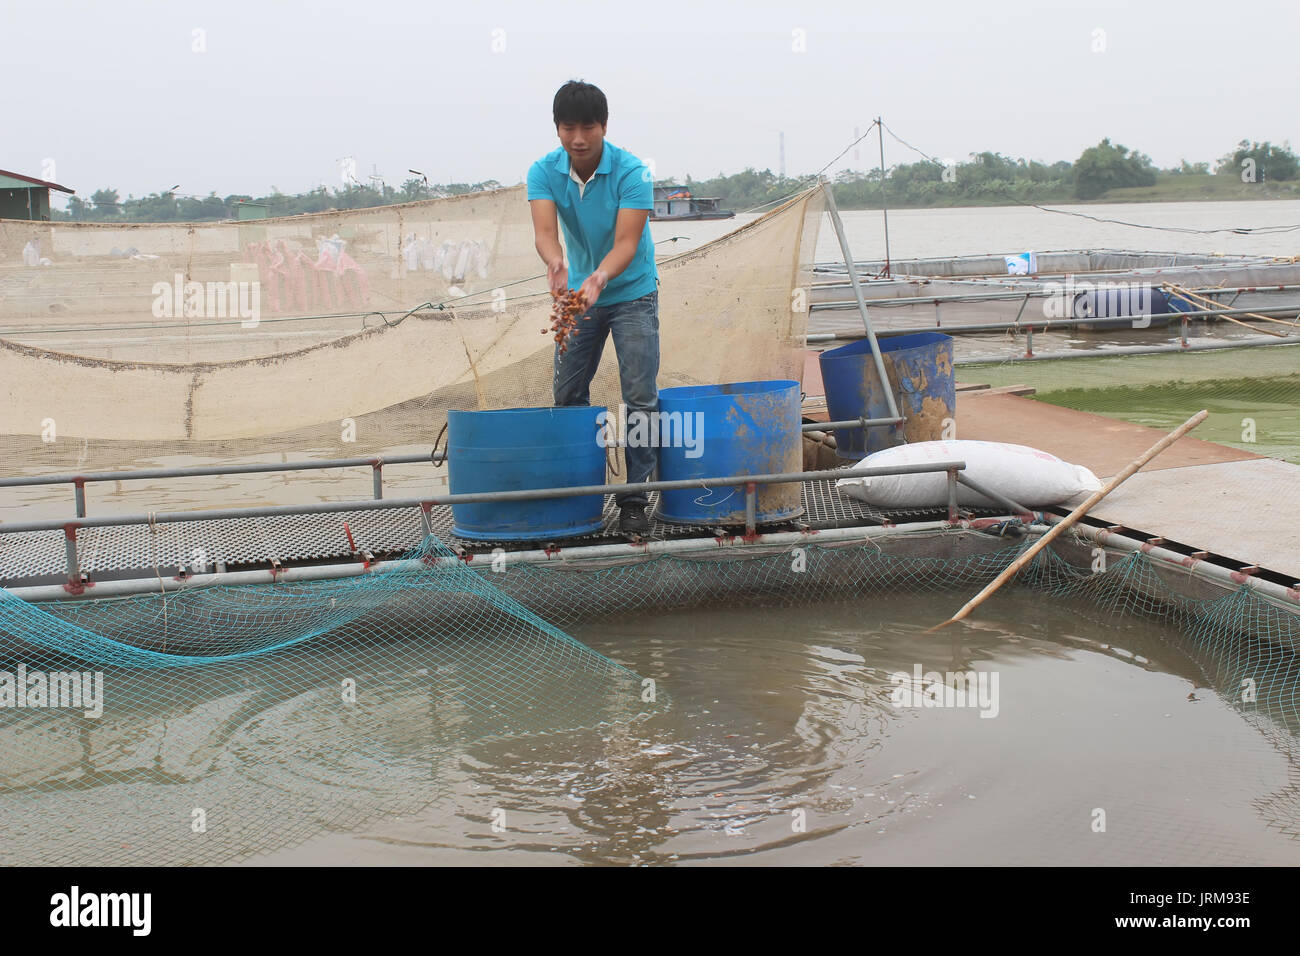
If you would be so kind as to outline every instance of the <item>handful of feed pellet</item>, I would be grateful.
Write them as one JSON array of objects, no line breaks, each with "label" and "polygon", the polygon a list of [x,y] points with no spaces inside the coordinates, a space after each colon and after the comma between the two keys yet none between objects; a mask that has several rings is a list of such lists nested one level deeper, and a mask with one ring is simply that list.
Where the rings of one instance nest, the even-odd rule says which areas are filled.
[{"label": "handful of feed pellet", "polygon": [[553,293],[553,304],[550,329],[541,329],[542,334],[552,333],[559,346],[559,353],[564,354],[567,350],[567,342],[578,331],[578,318],[586,309],[585,299],[579,290],[568,290],[561,294]]}]

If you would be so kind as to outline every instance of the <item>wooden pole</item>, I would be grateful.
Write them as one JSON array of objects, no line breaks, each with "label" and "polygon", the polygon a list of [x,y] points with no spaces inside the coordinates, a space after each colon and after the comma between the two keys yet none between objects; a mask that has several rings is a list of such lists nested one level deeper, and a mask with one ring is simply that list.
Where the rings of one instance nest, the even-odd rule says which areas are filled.
[{"label": "wooden pole", "polygon": [[1074,524],[1095,505],[1152,459],[1205,420],[1208,415],[1208,410],[1201,410],[1150,448],[1116,475],[1103,487],[1078,506],[1065,518],[1055,525],[995,579],[948,620],[927,630],[926,633],[931,633],[966,617],[980,604],[1020,571],[1040,551],[1059,535]]},{"label": "wooden pole", "polygon": [[[1219,303],[1171,283],[1163,283],[1161,288],[1183,298],[1190,304],[1199,305],[1202,311],[1214,311],[1219,307]],[[1233,317],[1219,314],[1218,318],[1222,318],[1241,326],[1281,338],[1288,338],[1284,334],[1267,329],[1255,329],[1247,323]],[[1295,321],[1289,322],[1255,313],[1246,312],[1245,316],[1294,328],[1298,323]]]}]

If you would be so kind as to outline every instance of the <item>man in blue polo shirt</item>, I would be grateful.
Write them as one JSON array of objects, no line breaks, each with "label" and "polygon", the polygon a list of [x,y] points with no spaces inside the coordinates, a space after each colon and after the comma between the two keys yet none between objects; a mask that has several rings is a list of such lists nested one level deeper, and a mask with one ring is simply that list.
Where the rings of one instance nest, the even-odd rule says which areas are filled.
[{"label": "man in blue polo shirt", "polygon": [[[648,219],[653,207],[653,182],[649,170],[637,157],[605,140],[608,112],[606,97],[596,86],[570,80],[554,96],[553,116],[561,146],[533,164],[526,180],[538,253],[546,264],[551,291],[557,294],[579,287],[588,309],[562,356],[557,345],[554,360],[554,401],[557,406],[590,405],[589,387],[599,365],[606,337],[612,333],[629,433],[655,435],[655,428],[636,429],[640,415],[652,424],[658,408],[657,377],[659,361],[657,274]],[[619,495],[620,530],[631,535],[649,531],[645,493]],[[626,447],[627,483],[650,481],[657,463],[653,441]],[[569,258],[567,269],[558,236],[562,225]]]}]

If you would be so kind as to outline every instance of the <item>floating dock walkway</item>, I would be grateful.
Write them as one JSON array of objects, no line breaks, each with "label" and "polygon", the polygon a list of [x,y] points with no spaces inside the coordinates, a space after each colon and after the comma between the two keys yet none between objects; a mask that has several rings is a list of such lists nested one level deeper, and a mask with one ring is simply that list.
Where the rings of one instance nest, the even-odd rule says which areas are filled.
[{"label": "floating dock walkway", "polygon": [[[1085,517],[1085,524],[1097,528],[1122,528],[1151,543],[1161,539],[1180,553],[1216,556],[1240,573],[1265,575],[1295,591],[1300,589],[1300,525],[1278,514],[1277,504],[1300,496],[1300,466],[1189,436],[1170,447],[1103,500]],[[959,438],[1025,444],[1085,466],[1105,482],[1163,436],[1161,430],[1033,400],[1014,388],[986,389],[960,384],[955,433]],[[825,420],[823,393],[815,352],[810,352],[805,368],[806,418]],[[1082,495],[1049,511],[1065,515],[1088,496]]]},{"label": "floating dock walkway", "polygon": [[[400,569],[432,534],[447,547],[439,559],[487,571],[518,564],[556,568],[631,567],[661,555],[727,560],[789,552],[801,547],[870,547],[884,554],[941,561],[984,555],[1009,546],[998,530],[1011,523],[1031,535],[1041,533],[1078,502],[1033,512],[972,483],[963,473],[964,461],[865,470],[853,464],[832,470],[732,476],[695,481],[384,499],[384,464],[427,464],[432,484],[436,455],[404,456],[0,479],[0,487],[65,484],[69,488],[67,517],[0,524],[0,588],[27,602],[73,602],[228,585],[260,585],[340,579]],[[1300,532],[1268,506],[1300,488],[1300,466],[1189,437],[1168,450],[1097,506],[1057,550],[1077,567],[1087,568],[1090,552],[1099,546],[1118,554],[1140,550],[1176,575],[1184,594],[1204,597],[1246,585],[1290,613],[1300,613]],[[1163,435],[1156,429],[1029,400],[1016,389],[961,386],[955,427],[959,437],[1030,444],[1109,478]],[[98,516],[87,490],[99,483],[335,468],[370,469],[373,498],[312,504]],[[452,508],[456,503],[551,498],[605,493],[604,525],[594,533],[564,540],[507,543],[467,540],[455,534]],[[618,532],[614,495],[621,490],[644,490],[654,498],[661,489],[731,488],[747,498],[750,518],[745,527],[688,526],[655,521],[645,539],[629,539]],[[855,475],[947,472],[949,507],[881,511],[835,491],[835,479]],[[754,521],[758,485],[799,482],[805,514],[791,520],[762,526]],[[827,421],[815,359],[805,375],[805,419]],[[959,481],[1002,501],[1000,509],[957,509],[955,489]]]},{"label": "floating dock walkway", "polygon": [[[0,524],[0,587],[27,601],[85,600],[220,585],[266,584],[351,577],[397,566],[432,533],[461,561],[484,569],[493,563],[635,563],[658,554],[704,552],[715,556],[788,549],[801,543],[864,544],[877,538],[939,532],[970,532],[983,539],[982,529],[1017,517],[994,509],[920,509],[880,511],[834,490],[834,481],[843,476],[947,471],[952,502],[963,461],[916,466],[731,477],[698,481],[435,496],[428,499],[384,499],[378,476],[373,500],[287,506],[105,516],[87,514],[85,487],[104,482],[157,479],[158,472],[128,472],[2,480],[0,486],[67,483],[78,487],[76,517]],[[734,488],[749,498],[751,515],[758,485],[800,482],[804,515],[775,524],[730,528],[668,524],[655,519],[647,537],[633,540],[618,532],[614,491],[640,489],[650,493],[652,512],[658,490],[677,487]],[[453,503],[528,500],[591,494],[598,489],[607,494],[602,528],[592,534],[555,541],[491,542],[468,540],[454,533]],[[241,467],[235,473],[298,468],[373,467],[378,458]],[[228,474],[232,469],[212,468],[177,469],[173,477]]]}]

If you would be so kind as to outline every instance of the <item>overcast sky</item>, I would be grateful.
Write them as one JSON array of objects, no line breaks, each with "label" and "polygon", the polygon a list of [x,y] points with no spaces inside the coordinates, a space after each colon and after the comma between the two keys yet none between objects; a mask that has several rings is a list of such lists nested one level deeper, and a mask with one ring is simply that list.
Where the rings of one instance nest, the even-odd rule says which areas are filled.
[{"label": "overcast sky", "polygon": [[[655,163],[657,179],[779,167],[778,134],[784,131],[788,174],[814,173],[837,155],[879,113],[900,137],[943,159],[986,149],[1049,161],[1072,159],[1104,136],[1147,153],[1160,166],[1219,157],[1241,138],[1300,143],[1300,67],[1294,50],[1300,18],[1295,0],[1147,2],[781,2],[709,3],[507,2],[188,0],[44,0],[5,4],[0,72],[5,110],[0,167],[40,177],[46,171],[84,196],[104,185],[138,196],[180,185],[181,194],[294,192],[341,182],[341,161],[354,156],[358,177],[377,173],[396,186],[418,168],[433,182],[521,181],[530,162],[557,145],[549,108],[556,88],[571,77],[596,83],[610,98],[609,140]],[[832,166],[830,172],[875,164],[874,137]],[[886,138],[887,163],[919,158]]]}]

